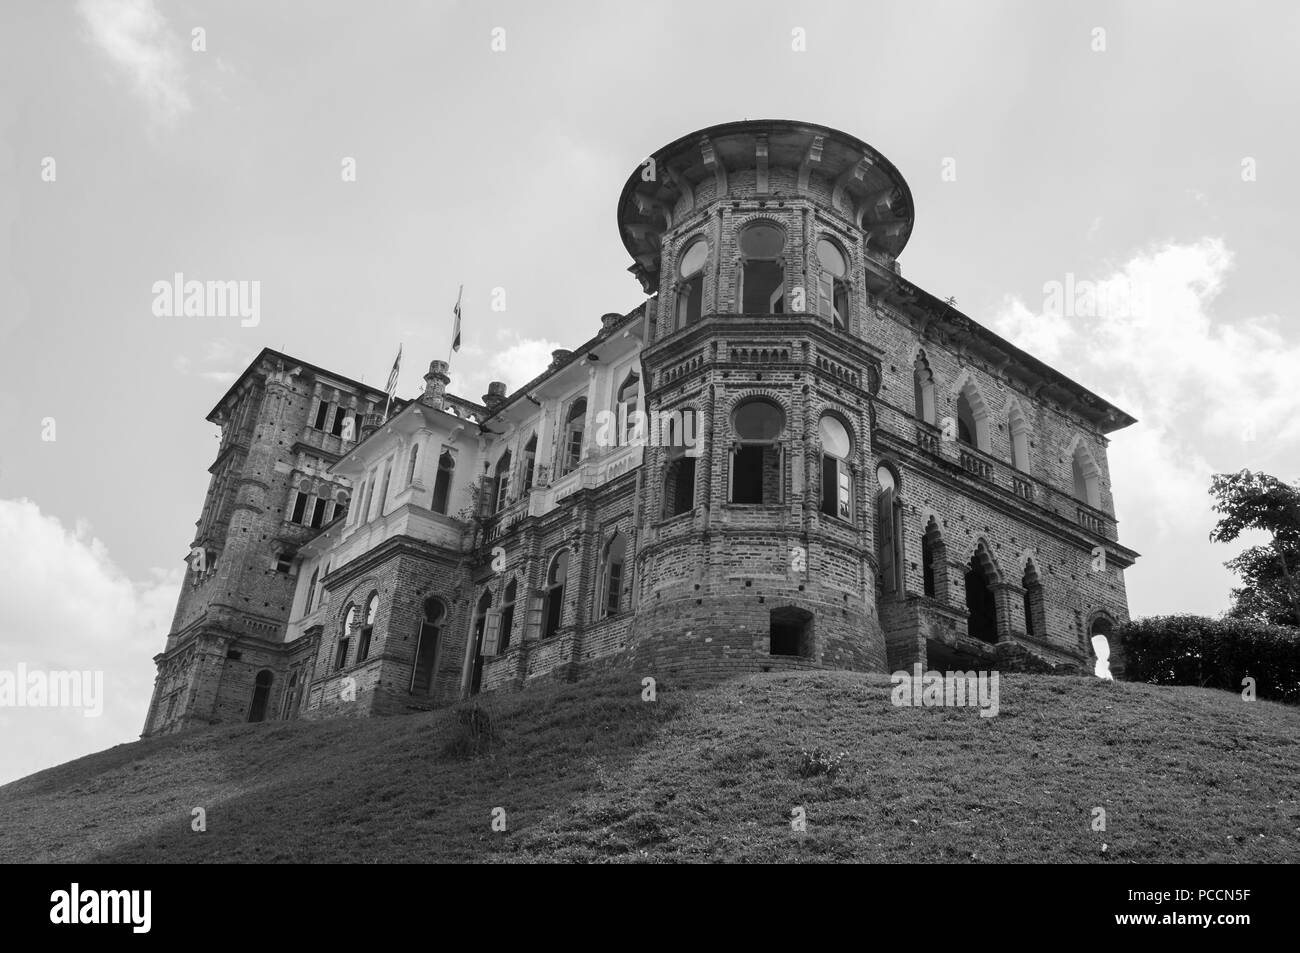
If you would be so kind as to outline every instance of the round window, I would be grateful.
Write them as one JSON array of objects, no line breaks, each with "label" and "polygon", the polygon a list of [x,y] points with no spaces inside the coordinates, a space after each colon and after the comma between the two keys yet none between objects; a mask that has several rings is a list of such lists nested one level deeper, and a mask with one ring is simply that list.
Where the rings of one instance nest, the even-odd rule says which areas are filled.
[{"label": "round window", "polygon": [[740,245],[742,253],[749,258],[774,258],[779,256],[784,246],[785,237],[782,229],[770,223],[756,223],[745,228],[740,236]]},{"label": "round window", "polygon": [[763,400],[753,400],[742,405],[734,412],[733,423],[735,432],[741,440],[774,440],[782,431],[784,424],[784,415],[781,409],[775,405]]},{"label": "round window", "polygon": [[839,278],[843,278],[847,273],[847,268],[844,257],[834,243],[822,238],[817,244],[817,255],[822,269]]},{"label": "round window", "polygon": [[687,250],[680,263],[680,273],[682,277],[689,278],[703,269],[708,258],[708,247],[705,241],[699,239]]}]

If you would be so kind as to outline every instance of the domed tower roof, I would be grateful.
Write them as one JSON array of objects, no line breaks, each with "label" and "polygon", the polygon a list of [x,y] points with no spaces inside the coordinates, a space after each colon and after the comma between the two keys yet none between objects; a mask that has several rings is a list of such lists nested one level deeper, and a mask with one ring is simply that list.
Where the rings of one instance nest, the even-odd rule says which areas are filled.
[{"label": "domed tower roof", "polygon": [[721,124],[690,133],[656,151],[630,175],[622,191],[617,212],[621,237],[639,272],[653,275],[659,271],[660,239],[663,233],[697,208],[697,192],[708,196],[707,202],[740,197],[728,185],[728,178],[746,172],[746,197],[776,201],[795,197],[821,202],[863,230],[869,249],[891,258],[897,257],[910,237],[914,217],[911,190],[897,169],[879,152],[854,136],[820,125],[787,120],[756,120]]}]

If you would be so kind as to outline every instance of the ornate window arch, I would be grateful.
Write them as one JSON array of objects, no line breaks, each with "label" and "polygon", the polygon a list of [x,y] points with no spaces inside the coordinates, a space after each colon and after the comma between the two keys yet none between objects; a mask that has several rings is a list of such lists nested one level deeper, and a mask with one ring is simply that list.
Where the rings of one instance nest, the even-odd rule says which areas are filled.
[{"label": "ornate window arch", "polygon": [[743,314],[785,314],[785,259],[786,231],[784,227],[771,220],[755,220],[740,227],[737,237],[741,262],[740,273],[739,312]]},{"label": "ornate window arch", "polygon": [[924,351],[918,350],[914,363],[914,412],[917,419],[932,426],[936,424],[936,407],[934,378]]},{"label": "ornate window arch", "polygon": [[729,501],[734,504],[769,504],[782,502],[784,487],[784,448],[780,439],[786,428],[786,412],[778,403],[764,396],[749,396],[737,402],[731,415],[732,429],[734,436],[730,457],[730,486]]},{"label": "ornate window arch", "polygon": [[597,618],[608,618],[616,615],[622,610],[622,593],[624,581],[627,544],[627,537],[617,529],[609,539],[603,550],[597,613]]},{"label": "ornate window arch", "polygon": [[709,256],[709,245],[704,237],[697,237],[687,244],[679,260],[678,272],[677,305],[675,320],[675,329],[681,329],[702,318],[704,275]]},{"label": "ornate window arch", "polygon": [[818,283],[818,313],[832,323],[835,328],[845,330],[848,326],[850,301],[848,257],[839,240],[824,234],[817,242],[816,250],[820,271]]},{"label": "ornate window arch", "polygon": [[821,451],[821,513],[846,520],[853,520],[853,475],[852,464],[854,449],[852,429],[840,415],[828,411],[822,415],[818,423],[818,432]]}]

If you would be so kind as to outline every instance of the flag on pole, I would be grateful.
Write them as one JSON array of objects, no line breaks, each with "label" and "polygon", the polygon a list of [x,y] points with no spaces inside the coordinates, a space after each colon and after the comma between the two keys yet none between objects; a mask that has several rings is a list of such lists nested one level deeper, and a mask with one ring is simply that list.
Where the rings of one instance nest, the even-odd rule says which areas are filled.
[{"label": "flag on pole", "polygon": [[461,299],[463,291],[463,283],[458,292],[458,298],[454,308],[455,321],[454,322],[451,350],[458,351],[461,343]]},{"label": "flag on pole", "polygon": [[388,415],[388,411],[395,393],[399,373],[402,350],[402,345],[399,343],[399,350],[396,357],[387,382],[386,389],[387,398],[384,415],[386,420]]}]

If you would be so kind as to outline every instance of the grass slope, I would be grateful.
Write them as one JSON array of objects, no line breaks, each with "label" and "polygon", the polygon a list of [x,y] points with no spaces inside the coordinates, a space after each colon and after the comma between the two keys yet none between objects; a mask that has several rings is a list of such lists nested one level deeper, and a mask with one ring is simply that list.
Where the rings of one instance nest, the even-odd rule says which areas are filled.
[{"label": "grass slope", "polygon": [[[465,715],[451,709],[399,718],[256,724],[199,731],[127,744],[0,787],[0,861],[302,862],[636,860],[979,862],[983,861],[1162,862],[1293,862],[1300,859],[1300,710],[1213,690],[1102,683],[1094,679],[1003,675],[999,716],[981,719],[975,709],[895,708],[886,676],[820,672],[754,675],[691,694],[661,685],[658,702],[642,703],[637,678],[608,675],[487,701],[497,738],[477,749]],[[798,777],[799,750],[818,746],[848,753],[838,777]],[[1090,831],[1091,811],[1100,805],[1108,812],[1106,832]],[[791,808],[806,811],[807,833],[791,831]],[[206,833],[189,829],[195,806],[206,809]],[[492,832],[491,813],[504,807],[508,831]]]}]

